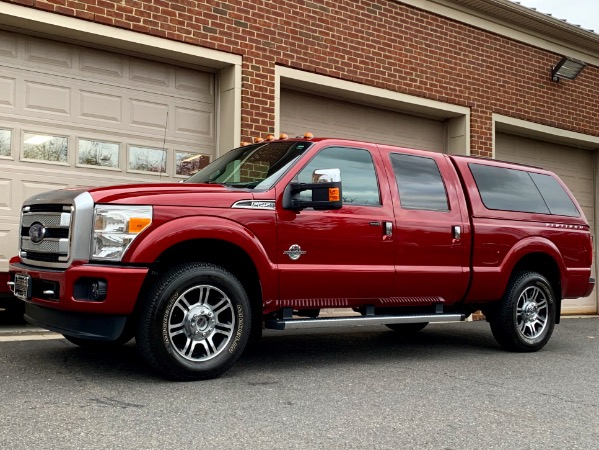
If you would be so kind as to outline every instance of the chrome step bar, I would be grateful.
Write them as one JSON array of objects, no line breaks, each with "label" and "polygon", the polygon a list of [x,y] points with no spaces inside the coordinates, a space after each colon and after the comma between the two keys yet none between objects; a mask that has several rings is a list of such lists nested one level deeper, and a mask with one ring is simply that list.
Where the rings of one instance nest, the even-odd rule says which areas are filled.
[{"label": "chrome step bar", "polygon": [[427,322],[431,323],[438,322],[457,322],[465,320],[465,315],[461,314],[452,314],[439,313],[435,314],[403,315],[389,315],[336,317],[298,319],[281,319],[267,320],[264,327],[268,329],[283,330],[332,327],[357,326],[418,323]]}]

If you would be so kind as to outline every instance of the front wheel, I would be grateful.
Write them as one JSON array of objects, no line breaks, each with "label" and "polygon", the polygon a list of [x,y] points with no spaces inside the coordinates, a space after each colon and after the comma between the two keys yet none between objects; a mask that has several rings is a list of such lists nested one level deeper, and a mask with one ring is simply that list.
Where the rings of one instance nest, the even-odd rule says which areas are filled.
[{"label": "front wheel", "polygon": [[521,272],[515,274],[510,281],[500,305],[491,313],[489,320],[492,332],[497,342],[504,348],[511,351],[524,352],[533,352],[542,348],[548,341],[553,331],[555,323],[555,296],[551,285],[546,278],[535,272]]},{"label": "front wheel", "polygon": [[141,354],[148,363],[170,378],[180,380],[197,380],[217,377],[230,368],[242,353],[250,334],[251,314],[250,303],[242,284],[230,273],[218,266],[196,263],[186,263],[169,270],[155,282],[142,308],[136,337]]}]

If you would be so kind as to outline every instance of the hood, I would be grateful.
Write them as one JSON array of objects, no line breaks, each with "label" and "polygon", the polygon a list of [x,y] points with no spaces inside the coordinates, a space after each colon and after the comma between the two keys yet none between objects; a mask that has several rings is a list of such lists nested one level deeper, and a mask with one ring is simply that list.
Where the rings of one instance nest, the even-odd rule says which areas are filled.
[{"label": "hood", "polygon": [[195,206],[228,208],[238,200],[252,200],[254,197],[251,191],[244,189],[237,189],[215,184],[164,183],[161,184],[139,184],[103,187],[90,189],[89,191],[95,203],[132,204],[160,206]]}]

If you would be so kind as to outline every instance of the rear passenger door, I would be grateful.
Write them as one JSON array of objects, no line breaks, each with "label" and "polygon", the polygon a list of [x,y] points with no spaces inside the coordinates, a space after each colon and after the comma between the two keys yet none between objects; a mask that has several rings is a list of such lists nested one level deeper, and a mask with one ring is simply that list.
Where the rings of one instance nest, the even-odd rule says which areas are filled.
[{"label": "rear passenger door", "polygon": [[395,223],[396,276],[394,289],[397,305],[412,305],[438,303],[452,303],[461,299],[466,292],[469,276],[470,229],[464,195],[456,173],[447,157],[441,154],[381,147],[389,177],[394,201]]}]

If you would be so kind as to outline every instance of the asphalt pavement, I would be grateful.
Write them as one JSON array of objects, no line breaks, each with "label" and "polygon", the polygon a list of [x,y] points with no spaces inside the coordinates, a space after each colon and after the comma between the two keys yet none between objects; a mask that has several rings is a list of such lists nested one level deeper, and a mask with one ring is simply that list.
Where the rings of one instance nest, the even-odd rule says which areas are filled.
[{"label": "asphalt pavement", "polygon": [[50,333],[30,329],[26,334],[0,334],[0,449],[226,448],[235,449],[431,448],[436,449],[594,449],[599,447],[599,318],[564,319],[543,351],[531,354],[506,353],[497,346],[485,322],[433,324],[414,337],[403,338],[382,326],[347,329],[285,332],[267,331],[262,341],[249,347],[233,369],[217,380],[185,383],[167,381],[149,370],[138,355],[133,341],[115,352],[85,351]]}]

